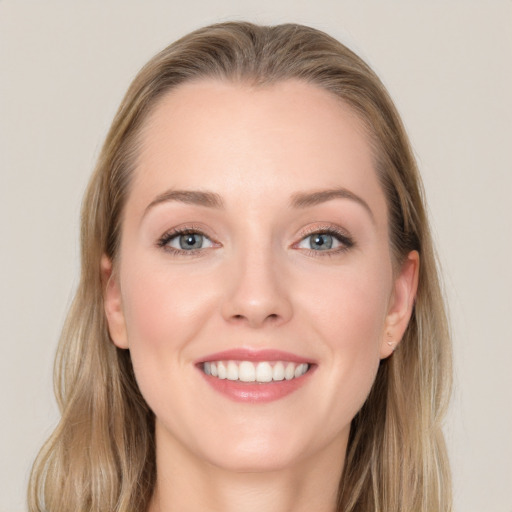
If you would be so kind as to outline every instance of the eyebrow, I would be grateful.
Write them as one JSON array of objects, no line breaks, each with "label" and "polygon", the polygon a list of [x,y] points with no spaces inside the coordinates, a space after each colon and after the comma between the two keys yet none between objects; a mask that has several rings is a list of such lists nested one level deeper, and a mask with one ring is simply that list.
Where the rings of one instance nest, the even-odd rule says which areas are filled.
[{"label": "eyebrow", "polygon": [[[375,222],[375,218],[372,211],[367,202],[357,195],[345,188],[336,188],[312,192],[298,193],[292,195],[290,203],[291,207],[301,209],[306,208],[324,203],[334,199],[348,199],[354,201],[362,206],[370,216],[373,222]],[[191,190],[168,190],[155,198],[145,209],[144,217],[148,211],[157,205],[162,203],[174,201],[218,209],[224,208],[224,203],[220,195],[212,192]]]},{"label": "eyebrow", "polygon": [[212,192],[189,190],[169,190],[157,196],[145,209],[144,215],[146,215],[148,211],[157,205],[166,202],[170,202],[174,201],[213,208],[220,209],[224,207],[222,199],[218,194]]},{"label": "eyebrow", "polygon": [[335,189],[330,189],[311,192],[294,194],[291,199],[291,206],[295,208],[305,208],[321,204],[334,199],[348,199],[354,201],[362,206],[370,216],[373,222],[375,222],[375,218],[373,213],[367,202],[365,201],[359,196],[344,188],[333,188]]}]

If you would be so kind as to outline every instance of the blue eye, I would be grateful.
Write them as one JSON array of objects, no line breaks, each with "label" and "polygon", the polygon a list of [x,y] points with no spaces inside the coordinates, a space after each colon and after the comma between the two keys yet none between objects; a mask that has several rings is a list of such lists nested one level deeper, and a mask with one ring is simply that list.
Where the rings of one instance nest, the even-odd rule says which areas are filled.
[{"label": "blue eye", "polygon": [[202,248],[203,242],[203,235],[196,233],[190,233],[177,236],[176,239],[178,242],[179,248],[185,250],[197,249]]},{"label": "blue eye", "polygon": [[319,232],[313,233],[303,238],[297,245],[298,248],[310,250],[318,252],[335,252],[350,248],[354,245],[352,240],[347,236],[336,232],[320,231]]},{"label": "blue eye", "polygon": [[175,250],[188,252],[208,248],[213,246],[212,241],[204,235],[198,232],[190,231],[185,232],[176,232],[166,235],[159,241],[159,245],[163,247],[171,248]]},{"label": "blue eye", "polygon": [[329,234],[323,233],[317,233],[309,236],[309,244],[311,249],[318,250],[327,250],[332,249],[333,245],[335,241],[333,236]]}]

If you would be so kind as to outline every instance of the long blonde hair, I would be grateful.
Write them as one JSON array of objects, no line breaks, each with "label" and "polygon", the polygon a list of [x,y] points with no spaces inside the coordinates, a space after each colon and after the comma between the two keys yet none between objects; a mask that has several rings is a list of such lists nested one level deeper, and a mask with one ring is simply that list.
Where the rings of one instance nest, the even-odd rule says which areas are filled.
[{"label": "long blonde hair", "polygon": [[29,511],[96,511],[101,512],[146,510],[154,488],[156,474],[154,432],[154,417],[140,393],[135,380],[128,351],[118,350],[109,338],[103,307],[100,260],[103,253],[116,260],[123,209],[137,156],[139,129],[160,97],[181,83],[206,77],[248,82],[256,86],[289,79],[303,80],[331,92],[353,108],[367,128],[375,154],[376,170],[387,199],[390,216],[390,244],[397,266],[411,250],[419,250],[421,261],[418,291],[413,315],[398,351],[382,362],[370,395],[352,423],[343,474],[339,489],[338,510],[345,512],[445,512],[451,510],[450,474],[441,426],[450,393],[451,377],[451,357],[448,327],[418,171],[404,128],[389,95],[373,71],[353,52],[323,32],[300,25],[258,26],[243,22],[228,22],[200,29],[175,42],[151,59],[135,78],[121,104],[105,142],[84,199],[81,224],[81,280],[62,333],[55,366],[55,391],[63,418],[39,454],[32,471],[29,492]]}]

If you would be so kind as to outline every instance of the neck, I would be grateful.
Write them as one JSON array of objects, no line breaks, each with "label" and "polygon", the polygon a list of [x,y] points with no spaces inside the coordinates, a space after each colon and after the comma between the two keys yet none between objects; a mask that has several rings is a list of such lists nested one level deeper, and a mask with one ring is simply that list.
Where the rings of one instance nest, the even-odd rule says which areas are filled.
[{"label": "neck", "polygon": [[157,434],[157,481],[153,497],[148,512],[194,512],[198,510],[221,512],[262,512],[335,512],[338,488],[342,470],[342,463],[346,448],[346,439],[325,448],[324,453],[315,455],[314,460],[306,459],[298,461],[291,467],[254,472],[238,472],[215,466],[190,454],[181,447],[173,444],[159,447]]}]

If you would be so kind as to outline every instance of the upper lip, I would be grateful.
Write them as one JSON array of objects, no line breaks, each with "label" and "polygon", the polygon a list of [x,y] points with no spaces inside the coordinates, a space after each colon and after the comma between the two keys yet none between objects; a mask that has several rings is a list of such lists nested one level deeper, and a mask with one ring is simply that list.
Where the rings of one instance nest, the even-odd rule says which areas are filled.
[{"label": "upper lip", "polygon": [[237,348],[213,353],[199,359],[195,364],[198,364],[210,361],[225,361],[229,360],[248,361],[258,362],[265,361],[284,361],[298,363],[315,363],[310,359],[306,358],[293,353],[274,349],[269,349],[257,350],[245,348]]}]

